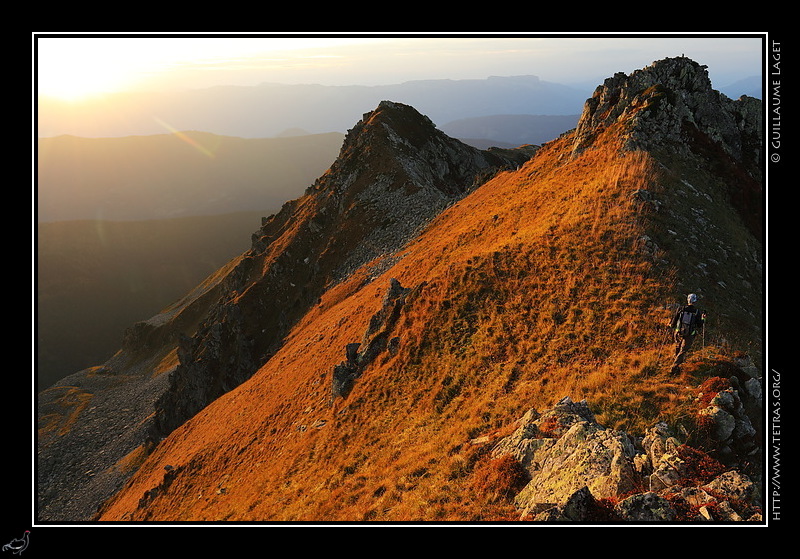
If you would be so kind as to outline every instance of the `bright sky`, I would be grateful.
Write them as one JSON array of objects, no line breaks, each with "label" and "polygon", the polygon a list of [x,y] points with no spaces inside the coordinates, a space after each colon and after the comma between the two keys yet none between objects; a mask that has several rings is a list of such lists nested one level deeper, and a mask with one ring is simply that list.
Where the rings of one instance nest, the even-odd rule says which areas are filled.
[{"label": "bright sky", "polygon": [[634,36],[566,37],[488,35],[465,37],[446,35],[404,37],[340,35],[303,37],[229,36],[222,35],[194,38],[187,36],[83,36],[34,32],[36,83],[38,93],[72,100],[95,94],[136,89],[193,88],[220,85],[254,85],[265,82],[290,83],[317,83],[327,85],[372,85],[398,83],[416,79],[483,79],[487,77],[534,74],[547,81],[567,83],[600,81],[618,71],[629,73],[659,59],[683,54],[708,67],[714,86],[721,87],[738,79],[761,73],[763,35],[736,38],[723,35],[638,38]]}]

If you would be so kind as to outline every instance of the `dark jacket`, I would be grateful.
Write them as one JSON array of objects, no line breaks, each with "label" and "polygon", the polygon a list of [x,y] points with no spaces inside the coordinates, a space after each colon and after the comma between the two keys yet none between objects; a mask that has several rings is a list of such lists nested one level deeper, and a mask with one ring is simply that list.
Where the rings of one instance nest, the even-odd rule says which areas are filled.
[{"label": "dark jacket", "polygon": [[[702,330],[704,324],[705,316],[698,308],[691,304],[683,307],[676,312],[671,322],[671,327],[675,332],[685,336],[691,336],[695,335]],[[684,328],[683,320],[686,312],[687,321]]]}]

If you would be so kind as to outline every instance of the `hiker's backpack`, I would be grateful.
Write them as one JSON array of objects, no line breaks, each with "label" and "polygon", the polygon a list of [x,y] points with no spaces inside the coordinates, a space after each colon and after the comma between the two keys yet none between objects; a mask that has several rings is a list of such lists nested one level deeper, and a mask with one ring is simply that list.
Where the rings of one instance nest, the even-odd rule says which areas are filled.
[{"label": "hiker's backpack", "polygon": [[678,321],[676,327],[676,331],[682,336],[686,336],[694,334],[696,331],[697,321],[697,317],[699,313],[698,309],[692,310],[688,310],[684,308],[678,315]]}]

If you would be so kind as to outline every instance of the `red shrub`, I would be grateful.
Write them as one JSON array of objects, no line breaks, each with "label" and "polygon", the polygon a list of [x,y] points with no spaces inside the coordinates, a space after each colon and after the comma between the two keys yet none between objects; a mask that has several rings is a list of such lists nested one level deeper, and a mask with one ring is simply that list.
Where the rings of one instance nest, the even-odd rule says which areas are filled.
[{"label": "red shrub", "polygon": [[543,420],[538,427],[537,438],[558,438],[560,435],[559,430],[563,427],[556,416],[550,416]]},{"label": "red shrub", "polygon": [[523,488],[528,481],[527,473],[519,462],[510,455],[504,455],[484,463],[474,471],[472,483],[473,489],[480,494],[488,498],[490,502],[511,498]]},{"label": "red shrub", "polygon": [[730,381],[728,379],[720,377],[711,377],[703,382],[697,389],[698,394],[700,394],[699,403],[702,407],[707,406],[710,402],[718,393],[731,387]]},{"label": "red shrub", "polygon": [[707,483],[724,472],[727,468],[719,462],[702,451],[687,445],[682,445],[677,448],[677,453],[687,466],[690,472],[688,481],[692,481],[698,484]]}]

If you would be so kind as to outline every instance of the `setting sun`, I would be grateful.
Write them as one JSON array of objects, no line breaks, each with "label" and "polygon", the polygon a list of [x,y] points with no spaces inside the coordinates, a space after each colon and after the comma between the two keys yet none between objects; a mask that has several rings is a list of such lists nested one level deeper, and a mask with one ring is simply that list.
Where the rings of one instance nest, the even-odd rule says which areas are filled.
[{"label": "setting sun", "polygon": [[[277,69],[318,67],[322,58],[339,58],[321,50],[330,47],[362,44],[365,39],[341,37],[242,37],[238,38],[132,37],[63,37],[39,38],[37,46],[37,86],[39,95],[73,101],[81,101],[94,96],[133,90],[214,86],[218,77],[223,76],[232,84],[252,85],[269,77]],[[379,39],[367,39],[374,45]]]},{"label": "setting sun", "polygon": [[130,78],[122,69],[107,68],[108,72],[92,67],[83,67],[79,66],[64,66],[52,69],[46,80],[40,80],[39,94],[46,96],[55,97],[64,100],[78,100],[119,90],[127,83]]},{"label": "setting sun", "polygon": [[[59,39],[40,39],[38,46],[37,69],[37,85],[39,94],[64,100],[82,100],[89,97],[116,92],[135,85],[143,79],[152,60],[147,57],[146,49],[135,49],[129,40],[123,44],[112,41],[101,41],[83,38],[61,38]],[[148,43],[140,41],[138,46],[144,46]]]}]

